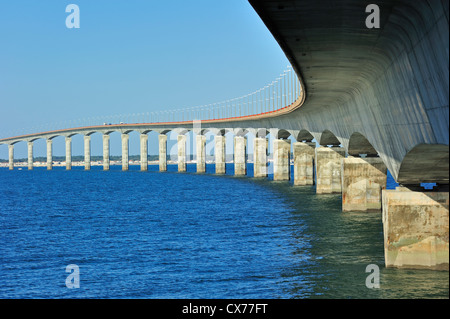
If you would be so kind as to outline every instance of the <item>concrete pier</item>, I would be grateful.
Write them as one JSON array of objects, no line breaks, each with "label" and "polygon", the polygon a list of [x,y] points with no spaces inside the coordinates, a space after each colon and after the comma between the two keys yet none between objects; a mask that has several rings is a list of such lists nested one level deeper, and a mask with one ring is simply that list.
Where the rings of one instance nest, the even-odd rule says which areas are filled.
[{"label": "concrete pier", "polygon": [[387,168],[383,161],[378,157],[374,157],[362,158],[350,156],[342,160],[341,177],[342,175],[342,211],[381,211],[382,189],[386,189]]},{"label": "concrete pier", "polygon": [[245,176],[247,172],[246,167],[247,169],[247,158],[246,149],[247,141],[246,137],[242,136],[235,136],[234,139],[234,175],[237,176]]},{"label": "concrete pier", "polygon": [[147,171],[148,169],[148,135],[146,134],[141,134],[140,137],[140,161],[141,171]]},{"label": "concrete pier", "polygon": [[103,142],[103,170],[107,171],[110,170],[110,138],[109,134],[103,134],[102,138]]},{"label": "concrete pier", "polygon": [[47,170],[52,170],[53,166],[52,153],[52,141],[51,139],[47,139],[46,141],[47,151]]},{"label": "concrete pier", "polygon": [[121,135],[122,147],[122,170],[124,171],[128,171],[129,167],[129,135],[127,134],[123,134]]},{"label": "concrete pier", "polygon": [[72,141],[71,137],[66,137],[65,140],[65,148],[66,166],[66,170],[71,170],[72,168]]},{"label": "concrete pier", "polygon": [[15,145],[12,144],[8,145],[8,150],[9,166],[9,170],[14,170],[14,146]]},{"label": "concrete pier", "polygon": [[197,169],[197,173],[204,173],[206,170],[206,136],[202,135],[197,135],[196,138],[196,155]]},{"label": "concrete pier", "polygon": [[177,158],[178,164],[178,172],[186,172],[186,135],[178,135],[177,138],[177,142],[178,154]]},{"label": "concrete pier", "polygon": [[254,169],[254,177],[267,177],[268,173],[267,164],[267,157],[268,141],[266,138],[262,138],[256,137],[254,140],[254,159],[253,163]]},{"label": "concrete pier", "polygon": [[28,170],[33,170],[33,142],[27,142],[28,158]]},{"label": "concrete pier", "polygon": [[215,154],[215,173],[218,174],[225,174],[226,172],[226,161],[225,157],[226,147],[226,140],[225,136],[215,136],[215,150],[214,148]]},{"label": "concrete pier", "polygon": [[87,135],[85,135],[84,138],[84,162],[85,170],[90,170],[91,168],[91,137]]},{"label": "concrete pier", "polygon": [[294,167],[294,185],[304,186],[309,185],[314,185],[314,166],[315,152],[316,144],[311,142],[297,142],[293,144]]},{"label": "concrete pier", "polygon": [[164,172],[167,171],[167,135],[163,134],[160,134],[158,138],[159,144],[159,168],[160,172]]},{"label": "concrete pier", "polygon": [[448,188],[444,192],[416,190],[398,186],[395,190],[382,190],[382,210],[386,267],[422,269],[449,270],[449,195]]},{"label": "concrete pier", "polygon": [[286,139],[275,139],[273,142],[273,150],[274,154],[273,159],[273,181],[281,181],[290,180],[290,158],[291,144],[290,140]]},{"label": "concrete pier", "polygon": [[315,164],[316,170],[316,194],[329,193],[341,193],[342,189],[341,182],[341,162],[345,155],[345,151],[344,148],[335,146],[333,147],[322,147],[316,148]]}]

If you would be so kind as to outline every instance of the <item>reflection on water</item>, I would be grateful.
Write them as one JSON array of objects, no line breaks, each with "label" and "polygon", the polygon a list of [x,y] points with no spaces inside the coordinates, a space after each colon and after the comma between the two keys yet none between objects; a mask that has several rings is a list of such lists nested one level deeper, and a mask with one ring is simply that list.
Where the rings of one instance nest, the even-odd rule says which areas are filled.
[{"label": "reflection on water", "polygon": [[[294,282],[290,277],[294,278],[300,274],[315,274],[313,289],[305,291],[304,285],[296,283],[289,289],[289,294],[296,298],[312,297],[327,298],[449,298],[449,282],[448,271],[407,270],[384,268],[384,257],[383,234],[381,213],[368,213],[356,212],[342,213],[340,209],[341,195],[315,195],[313,187],[290,187],[285,183],[271,183],[267,186],[283,193],[292,206],[291,218],[295,220],[294,224],[303,226],[291,230],[292,236],[296,241],[296,246],[300,246],[304,243],[308,242],[309,252],[308,263],[299,262],[296,266],[285,271],[285,275],[288,281]],[[380,267],[380,289],[368,289],[365,285],[365,280],[369,273],[365,273],[366,265],[375,264]],[[302,255],[301,251],[293,250],[293,256]]]}]

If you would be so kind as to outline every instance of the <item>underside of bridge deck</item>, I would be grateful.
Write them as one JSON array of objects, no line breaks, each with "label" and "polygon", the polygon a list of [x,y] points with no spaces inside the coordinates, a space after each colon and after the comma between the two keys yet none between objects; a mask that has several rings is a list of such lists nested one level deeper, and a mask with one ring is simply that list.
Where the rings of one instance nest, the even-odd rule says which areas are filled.
[{"label": "underside of bridge deck", "polygon": [[306,94],[304,105],[292,114],[267,120],[261,127],[278,127],[286,129],[306,129],[319,141],[324,130],[332,132],[347,150],[350,137],[354,132],[363,135],[376,150],[396,179],[406,183],[416,183],[420,178],[418,169],[400,167],[404,157],[419,144],[437,145],[440,156],[430,156],[434,147],[422,147],[415,150],[415,158],[420,160],[422,172],[432,175],[436,182],[448,184],[448,148],[445,155],[440,145],[449,145],[449,15],[448,0],[411,1],[407,0],[375,1],[380,10],[380,28],[367,28],[365,23],[367,18],[366,7],[371,2],[356,0],[296,0],[286,1],[264,0],[248,0],[276,39],[304,83]]},{"label": "underside of bridge deck", "polygon": [[[75,128],[0,139],[0,144],[8,144],[9,169],[14,169],[14,144],[23,141],[28,142],[28,167],[33,168],[33,141],[41,137],[47,141],[47,167],[52,170],[52,139],[58,136],[66,136],[67,169],[71,167],[71,135],[84,134],[86,169],[90,169],[90,134],[103,133],[104,169],[109,169],[109,134],[116,131],[122,134],[122,169],[129,170],[129,132],[135,131],[141,134],[141,170],[147,170],[148,140],[147,134],[151,131],[159,132],[159,157],[160,171],[167,171],[167,132],[177,133],[178,171],[186,171],[186,133],[191,130],[196,136],[197,172],[205,172],[205,134],[209,132],[215,135],[215,158],[218,174],[225,174],[225,134],[231,132],[234,136],[234,162],[236,175],[246,175],[246,134],[254,136],[253,153],[254,177],[268,177],[268,134],[273,137],[273,180],[286,180],[290,179],[290,136],[299,141],[294,144],[294,184],[299,185],[311,185],[316,182],[316,193],[342,193],[343,211],[382,211],[386,267],[449,269],[449,192],[449,15],[448,0],[393,0],[377,2],[380,12],[380,28],[367,28],[366,2],[359,0],[295,0],[289,1],[249,0],[281,46],[302,82],[303,90],[292,108],[283,107],[281,112],[262,113],[255,117],[237,117],[188,122],[124,124]],[[402,186],[394,190],[385,190],[387,169]],[[417,185],[425,182],[437,183],[438,187],[432,191],[425,191]],[[321,146],[316,148],[313,139]]]}]

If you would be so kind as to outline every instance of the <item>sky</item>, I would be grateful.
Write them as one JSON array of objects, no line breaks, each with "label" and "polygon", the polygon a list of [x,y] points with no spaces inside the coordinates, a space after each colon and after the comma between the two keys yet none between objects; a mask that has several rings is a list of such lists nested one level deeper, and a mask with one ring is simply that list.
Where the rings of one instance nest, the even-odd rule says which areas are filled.
[{"label": "sky", "polygon": [[[188,1],[174,0],[155,1],[150,0],[117,1],[95,0],[48,0],[44,1],[20,0],[10,1],[0,0],[0,137],[16,136],[24,131],[42,131],[51,128],[53,124],[92,117],[149,112],[208,104],[248,94],[273,81],[289,64],[284,54],[257,14],[246,0],[192,0]],[[66,28],[66,5],[77,4],[80,10],[80,29]],[[101,155],[101,136],[95,133],[92,138],[92,155]],[[82,136],[74,136],[73,141],[73,155],[83,155]],[[120,155],[120,135],[111,137],[111,155]],[[55,138],[54,143],[54,155],[64,155],[64,138]],[[15,158],[26,158],[26,143],[18,143],[15,147]],[[45,141],[36,141],[33,156],[45,156]],[[139,154],[138,136],[130,135],[130,154]],[[149,142],[149,153],[157,154],[156,137],[150,137]],[[0,145],[0,158],[7,158],[7,145]]]}]

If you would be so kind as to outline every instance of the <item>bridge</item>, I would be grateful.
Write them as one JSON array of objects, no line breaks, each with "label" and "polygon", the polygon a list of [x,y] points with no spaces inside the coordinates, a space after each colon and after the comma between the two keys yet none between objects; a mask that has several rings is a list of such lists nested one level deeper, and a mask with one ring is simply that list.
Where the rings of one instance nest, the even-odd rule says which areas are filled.
[{"label": "bridge", "polygon": [[[33,141],[44,138],[47,143],[47,168],[52,170],[52,139],[58,136],[66,137],[66,168],[71,170],[71,137],[77,134],[84,136],[86,170],[90,170],[90,136],[97,132],[103,135],[103,169],[109,170],[109,134],[120,131],[122,138],[122,169],[128,170],[128,134],[133,131],[140,132],[141,150],[141,170],[148,168],[148,133],[155,130],[159,135],[159,171],[167,171],[167,132],[178,133],[178,171],[186,171],[186,132],[196,132],[197,173],[205,172],[205,133],[212,132],[215,136],[215,161],[217,174],[225,174],[225,133],[234,133],[234,163],[236,175],[246,175],[247,147],[246,134],[254,133],[254,178],[267,176],[268,134],[273,135],[273,172],[275,181],[290,179],[290,158],[293,157],[294,185],[315,185],[317,193],[341,193],[343,211],[382,211],[386,267],[448,269],[449,184],[449,14],[448,1],[432,0],[425,1],[385,0],[377,2],[380,9],[380,28],[367,28],[365,21],[367,16],[365,3],[357,0],[294,0],[288,1],[250,0],[251,4],[278,42],[292,66],[269,85],[248,95],[204,107],[162,113],[157,117],[151,117],[149,123],[103,124],[74,128],[67,128],[0,139],[0,143],[9,146],[9,168],[14,170],[14,143],[28,142],[28,169],[33,169]],[[400,185],[396,190],[385,190],[387,169]],[[420,183],[437,183],[431,192],[421,188]],[[289,136],[295,139],[292,155]]]}]

